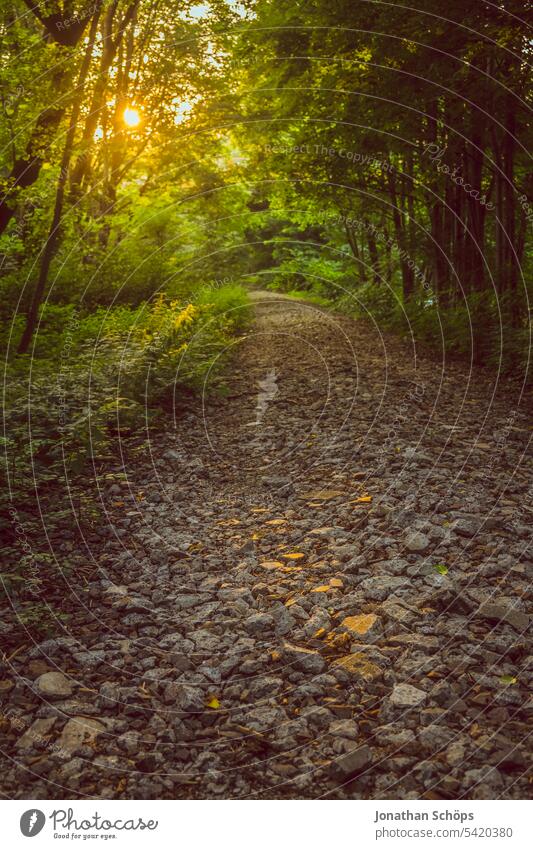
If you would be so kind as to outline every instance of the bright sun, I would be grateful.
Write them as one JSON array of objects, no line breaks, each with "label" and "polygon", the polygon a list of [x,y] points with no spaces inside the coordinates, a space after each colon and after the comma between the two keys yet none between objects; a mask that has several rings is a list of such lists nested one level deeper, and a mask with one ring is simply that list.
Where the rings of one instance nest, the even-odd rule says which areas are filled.
[{"label": "bright sun", "polygon": [[135,127],[139,125],[140,121],[140,115],[138,110],[131,107],[127,107],[124,111],[124,116],[123,114],[124,121],[128,127]]}]

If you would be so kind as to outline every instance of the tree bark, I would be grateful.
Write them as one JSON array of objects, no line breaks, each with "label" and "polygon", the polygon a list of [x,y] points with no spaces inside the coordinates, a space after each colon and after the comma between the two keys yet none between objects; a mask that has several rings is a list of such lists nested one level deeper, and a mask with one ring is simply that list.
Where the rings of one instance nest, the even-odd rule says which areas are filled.
[{"label": "tree bark", "polygon": [[26,324],[18,348],[18,353],[22,354],[27,352],[31,340],[37,323],[39,308],[41,304],[46,287],[50,265],[56,250],[59,238],[59,228],[62,216],[65,189],[77,124],[79,116],[84,86],[92,58],[98,22],[100,15],[100,6],[98,6],[92,20],[88,43],[80,69],[77,86],[77,95],[73,104],[69,127],[66,138],[61,162],[61,166],[57,184],[54,211],[48,237],[43,250],[37,283],[35,288],[26,319]]}]

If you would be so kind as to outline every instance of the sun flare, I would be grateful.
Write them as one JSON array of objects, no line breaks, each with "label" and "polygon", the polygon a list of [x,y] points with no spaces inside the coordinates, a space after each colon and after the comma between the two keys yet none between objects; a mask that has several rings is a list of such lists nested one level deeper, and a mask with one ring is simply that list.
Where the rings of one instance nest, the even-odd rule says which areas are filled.
[{"label": "sun flare", "polygon": [[131,107],[127,107],[124,111],[123,117],[125,124],[129,127],[137,127],[141,120],[139,111],[135,108]]}]

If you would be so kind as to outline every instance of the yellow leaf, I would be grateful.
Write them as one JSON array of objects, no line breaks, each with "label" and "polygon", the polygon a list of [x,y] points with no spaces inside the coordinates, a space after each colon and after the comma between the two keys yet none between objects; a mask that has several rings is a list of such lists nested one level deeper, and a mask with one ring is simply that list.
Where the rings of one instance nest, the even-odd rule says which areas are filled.
[{"label": "yellow leaf", "polygon": [[331,589],[330,585],[322,585],[312,589],[311,592],[316,593],[322,593],[327,592]]},{"label": "yellow leaf", "polygon": [[303,558],[306,556],[302,553],[296,552],[292,552],[294,553],[291,553],[280,555],[286,559],[295,560],[297,560]]},{"label": "yellow leaf", "polygon": [[208,707],[212,709],[217,709],[220,707],[220,703],[218,699],[214,697],[207,703],[207,707]]},{"label": "yellow leaf", "polygon": [[287,520],[283,519],[273,519],[268,521],[264,523],[266,524],[275,526],[285,524]]},{"label": "yellow leaf", "polygon": [[368,495],[367,495],[359,497],[352,502],[350,503],[370,503],[372,500],[372,496]]},{"label": "yellow leaf", "polygon": [[341,588],[344,586],[342,580],[337,578],[332,578],[329,583],[331,587],[334,587]]}]

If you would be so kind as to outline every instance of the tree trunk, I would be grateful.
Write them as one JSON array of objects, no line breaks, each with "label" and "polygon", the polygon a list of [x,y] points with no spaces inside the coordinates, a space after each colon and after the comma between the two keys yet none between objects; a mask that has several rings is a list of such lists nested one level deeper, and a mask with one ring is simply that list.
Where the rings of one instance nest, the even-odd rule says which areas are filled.
[{"label": "tree trunk", "polygon": [[364,261],[361,256],[355,233],[351,229],[346,223],[345,225],[345,229],[348,242],[354,257],[356,261],[359,279],[361,284],[366,284],[366,273]]},{"label": "tree trunk", "polygon": [[370,265],[372,269],[373,279],[376,285],[380,285],[380,266],[378,249],[374,233],[370,228],[368,220],[364,218],[364,222],[367,235],[367,242],[370,259]]},{"label": "tree trunk", "polygon": [[26,319],[26,324],[18,348],[18,354],[26,353],[33,335],[37,322],[39,309],[45,291],[50,265],[57,247],[59,236],[59,226],[61,222],[65,189],[77,124],[79,116],[84,87],[91,61],[100,12],[99,6],[92,20],[88,43],[79,73],[77,88],[77,96],[73,104],[69,127],[66,137],[56,191],[54,210],[48,237],[43,250],[38,278]]},{"label": "tree trunk", "polygon": [[396,238],[400,254],[400,266],[402,277],[402,289],[404,302],[407,302],[412,296],[414,289],[414,270],[408,266],[408,261],[409,257],[406,242],[401,212],[398,202],[396,190],[396,181],[394,173],[388,172],[388,186],[392,209],[392,214]]}]

